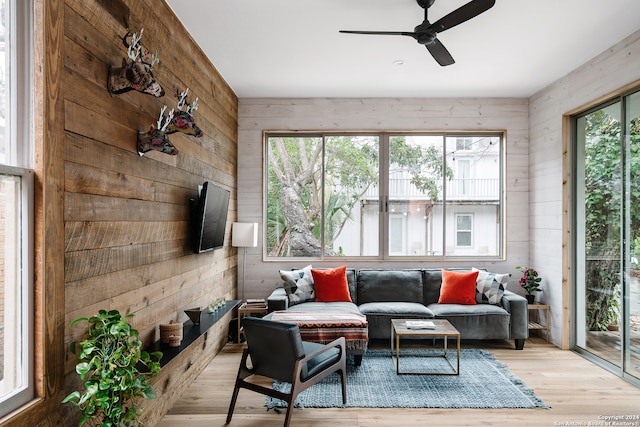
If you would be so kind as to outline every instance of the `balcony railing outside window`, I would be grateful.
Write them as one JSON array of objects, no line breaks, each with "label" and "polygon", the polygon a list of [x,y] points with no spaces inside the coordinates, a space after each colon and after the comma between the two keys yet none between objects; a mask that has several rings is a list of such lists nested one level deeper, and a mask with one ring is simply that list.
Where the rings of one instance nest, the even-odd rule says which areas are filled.
[{"label": "balcony railing outside window", "polygon": [[[498,201],[500,196],[500,183],[499,179],[452,179],[447,182],[447,192],[449,201]],[[389,197],[392,199],[428,199],[428,197],[411,183],[411,179],[389,179]],[[377,198],[378,192],[378,188],[370,187],[363,198]],[[442,199],[441,191],[438,199]]]}]

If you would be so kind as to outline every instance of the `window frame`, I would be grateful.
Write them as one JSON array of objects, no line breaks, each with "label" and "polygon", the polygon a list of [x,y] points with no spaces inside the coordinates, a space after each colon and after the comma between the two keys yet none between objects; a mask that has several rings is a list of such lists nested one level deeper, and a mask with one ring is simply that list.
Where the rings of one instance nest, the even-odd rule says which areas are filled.
[{"label": "window frame", "polygon": [[0,417],[4,416],[35,398],[34,369],[34,355],[35,351],[34,330],[34,282],[33,278],[34,264],[34,172],[26,169],[4,165],[0,165],[0,175],[20,177],[20,196],[22,209],[20,211],[20,239],[22,243],[20,250],[20,263],[19,267],[21,283],[19,291],[23,297],[21,299],[20,315],[22,330],[21,335],[23,339],[20,357],[16,358],[23,368],[21,372],[23,387],[15,390],[0,401],[2,408],[0,412]]},{"label": "window frame", "polygon": [[9,131],[5,143],[5,161],[0,166],[0,174],[20,177],[20,198],[21,202],[19,239],[21,243],[20,264],[21,293],[24,297],[21,301],[22,352],[20,359],[23,369],[21,373],[24,386],[2,397],[0,401],[0,418],[24,405],[36,397],[35,372],[35,293],[34,289],[35,261],[35,224],[35,172],[30,169],[34,163],[34,91],[35,87],[34,58],[34,6],[32,0],[6,0],[5,6],[8,10],[6,46],[9,54],[9,66],[6,74],[7,80],[7,127]]},{"label": "window frame", "polygon": [[[264,167],[263,206],[263,223],[267,224],[267,198],[269,174],[269,139],[273,137],[289,137],[294,138],[321,137],[323,145],[327,137],[336,136],[379,136],[379,178],[380,202],[378,256],[330,255],[312,256],[305,257],[269,256],[266,244],[266,236],[263,236],[263,262],[275,261],[279,262],[294,261],[326,261],[337,260],[366,262],[383,260],[395,262],[428,261],[493,261],[504,260],[506,249],[506,195],[505,179],[506,173],[506,130],[441,131],[338,131],[276,131],[264,130],[263,135],[263,163]],[[388,208],[389,198],[389,141],[392,136],[442,136],[443,144],[443,167],[447,165],[447,155],[452,154],[447,152],[446,145],[448,138],[495,137],[499,139],[498,164],[499,168],[497,210],[497,228],[499,236],[496,240],[497,254],[485,255],[451,255],[446,252],[434,255],[432,250],[426,250],[425,254],[417,255],[410,253],[406,255],[395,255],[390,253],[389,220],[391,214]],[[447,201],[445,181],[442,202],[445,206],[443,212],[448,208],[454,209],[455,201]],[[443,239],[447,239],[447,222],[445,218],[442,228]]]}]

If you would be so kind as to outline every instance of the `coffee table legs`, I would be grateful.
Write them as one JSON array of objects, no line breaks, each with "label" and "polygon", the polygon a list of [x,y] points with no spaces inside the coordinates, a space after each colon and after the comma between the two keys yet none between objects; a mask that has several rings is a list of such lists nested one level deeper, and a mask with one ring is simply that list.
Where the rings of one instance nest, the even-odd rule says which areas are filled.
[{"label": "coffee table legs", "polygon": [[[455,365],[448,355],[448,340],[449,336],[443,335],[442,337],[444,342],[443,347],[443,355],[435,357],[442,357],[446,360],[453,371],[452,372],[432,371],[400,371],[400,362],[401,354],[400,344],[401,334],[398,334],[394,327],[392,325],[391,332],[391,356],[398,375],[404,374],[423,375],[459,375],[460,369],[460,356],[461,352],[460,335],[453,336],[456,338],[456,360]],[[432,338],[435,336],[432,332],[429,335],[424,337]],[[431,357],[425,355],[425,359]],[[415,333],[410,336],[416,336]]]}]

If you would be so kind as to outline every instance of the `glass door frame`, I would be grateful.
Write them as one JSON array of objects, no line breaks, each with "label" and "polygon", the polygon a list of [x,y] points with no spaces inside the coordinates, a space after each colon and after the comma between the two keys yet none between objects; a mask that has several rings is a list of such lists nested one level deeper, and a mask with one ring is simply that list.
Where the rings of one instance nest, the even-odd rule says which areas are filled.
[{"label": "glass door frame", "polygon": [[[631,351],[630,302],[630,234],[629,212],[630,204],[630,173],[627,160],[627,154],[630,144],[630,139],[627,102],[631,95],[640,93],[640,88],[636,87],[603,102],[570,116],[571,172],[572,213],[571,218],[572,239],[571,262],[571,321],[572,325],[570,343],[571,349],[600,366],[636,385],[640,385],[640,373],[631,372],[630,355]],[[620,172],[622,199],[620,206],[620,264],[621,308],[620,313],[621,321],[620,338],[620,352],[618,361],[610,361],[590,351],[586,343],[585,318],[586,320],[585,277],[579,274],[585,271],[584,264],[580,270],[578,262],[586,263],[584,232],[584,189],[579,189],[585,179],[584,158],[584,139],[579,141],[578,119],[619,103],[620,133],[620,161],[624,168]],[[581,218],[582,224],[578,223]],[[583,343],[584,347],[578,346]]]}]

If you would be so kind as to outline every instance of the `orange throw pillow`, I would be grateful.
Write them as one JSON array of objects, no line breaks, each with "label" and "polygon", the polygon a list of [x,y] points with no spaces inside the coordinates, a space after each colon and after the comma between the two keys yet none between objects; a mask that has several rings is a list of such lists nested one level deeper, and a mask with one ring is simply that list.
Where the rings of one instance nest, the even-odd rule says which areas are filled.
[{"label": "orange throw pillow", "polygon": [[352,302],[349,291],[348,283],[346,275],[346,266],[342,266],[334,269],[320,270],[312,269],[311,272],[313,277],[314,283],[315,301],[320,302]]},{"label": "orange throw pillow", "polygon": [[479,271],[469,272],[455,272],[442,270],[442,283],[438,303],[443,304],[455,304],[476,305],[475,295],[476,291],[476,282]]}]

